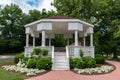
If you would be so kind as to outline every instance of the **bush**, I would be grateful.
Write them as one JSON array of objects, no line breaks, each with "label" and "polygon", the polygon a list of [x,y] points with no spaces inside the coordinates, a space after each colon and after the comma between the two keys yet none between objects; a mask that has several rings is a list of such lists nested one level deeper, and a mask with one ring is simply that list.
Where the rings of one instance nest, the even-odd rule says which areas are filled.
[{"label": "bush", "polygon": [[84,61],[82,59],[78,58],[72,58],[74,59],[70,59],[70,68],[76,68],[80,69],[84,68]]},{"label": "bush", "polygon": [[84,57],[82,58],[85,64],[84,67],[87,68],[95,68],[96,66],[96,62],[92,57],[88,56],[86,57]]},{"label": "bush", "polygon": [[83,57],[84,53],[84,51],[80,49],[79,52],[81,59]]},{"label": "bush", "polygon": [[28,57],[25,57],[21,59],[18,61],[22,61],[20,62],[23,63],[27,64],[27,63],[29,59]]},{"label": "bush", "polygon": [[41,48],[41,52],[43,56],[47,56],[48,54],[48,50],[43,48],[42,50]]},{"label": "bush", "polygon": [[27,68],[36,68],[36,62],[38,62],[34,59],[29,59],[27,63]]},{"label": "bush", "polygon": [[95,58],[96,63],[99,64],[104,64],[105,62],[105,58],[104,57],[100,55],[96,55]]},{"label": "bush", "polygon": [[96,53],[95,57],[99,57],[103,55],[97,54]]},{"label": "bush", "polygon": [[52,62],[50,58],[42,58],[38,60],[36,66],[39,70],[43,69],[47,70],[50,70],[52,66]]},{"label": "bush", "polygon": [[34,51],[30,54],[34,55],[32,54],[38,55],[42,55],[40,54],[41,52],[41,48],[37,47],[36,47],[32,50]]},{"label": "bush", "polygon": [[24,58],[24,53],[19,53],[21,54],[17,54],[14,59],[14,62],[17,63],[19,62],[19,60]]},{"label": "bush", "polygon": [[73,69],[74,68],[73,64],[74,64],[73,58],[70,58],[70,68]]}]

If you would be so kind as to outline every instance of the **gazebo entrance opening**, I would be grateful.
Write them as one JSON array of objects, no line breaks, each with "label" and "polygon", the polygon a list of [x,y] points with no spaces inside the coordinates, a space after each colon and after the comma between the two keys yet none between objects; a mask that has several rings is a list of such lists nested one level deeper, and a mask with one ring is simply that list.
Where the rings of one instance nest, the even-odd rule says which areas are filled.
[{"label": "gazebo entrance opening", "polygon": [[66,39],[64,38],[64,34],[55,34],[55,38],[53,39],[53,43],[55,50],[55,52],[66,52]]}]

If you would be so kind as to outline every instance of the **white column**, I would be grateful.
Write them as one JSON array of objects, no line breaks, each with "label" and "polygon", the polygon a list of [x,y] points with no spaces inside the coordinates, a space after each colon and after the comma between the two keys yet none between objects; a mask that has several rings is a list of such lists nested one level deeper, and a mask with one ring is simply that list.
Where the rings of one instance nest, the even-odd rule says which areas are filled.
[{"label": "white column", "polygon": [[76,29],[75,34],[75,46],[78,46],[78,31]]},{"label": "white column", "polygon": [[26,47],[30,46],[29,45],[29,34],[26,34]]},{"label": "white column", "polygon": [[44,48],[45,44],[45,31],[42,31],[42,45]]},{"label": "white column", "polygon": [[51,46],[51,38],[49,38],[49,46]]},{"label": "white column", "polygon": [[69,47],[69,37],[67,40],[67,44]]},{"label": "white column", "polygon": [[33,47],[35,47],[35,37],[33,37]]},{"label": "white column", "polygon": [[90,37],[90,45],[92,48],[93,44],[93,34],[91,32]]},{"label": "white column", "polygon": [[85,48],[86,44],[86,39],[84,35],[83,40],[83,45]]}]

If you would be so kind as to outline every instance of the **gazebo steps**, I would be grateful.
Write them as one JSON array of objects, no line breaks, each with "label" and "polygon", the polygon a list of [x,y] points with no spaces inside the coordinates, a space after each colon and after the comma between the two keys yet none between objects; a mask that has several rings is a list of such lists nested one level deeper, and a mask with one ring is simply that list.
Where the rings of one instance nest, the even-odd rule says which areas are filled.
[{"label": "gazebo steps", "polygon": [[67,66],[56,66],[51,69],[53,70],[69,70],[69,67]]},{"label": "gazebo steps", "polygon": [[62,52],[56,52],[55,55],[54,59],[54,63],[52,67],[52,70],[69,70],[69,62],[66,56],[66,53]]}]

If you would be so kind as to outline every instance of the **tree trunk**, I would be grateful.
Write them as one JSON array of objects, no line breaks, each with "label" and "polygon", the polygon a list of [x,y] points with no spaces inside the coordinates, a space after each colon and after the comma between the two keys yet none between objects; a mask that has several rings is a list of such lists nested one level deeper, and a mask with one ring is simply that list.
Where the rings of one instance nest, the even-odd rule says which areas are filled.
[{"label": "tree trunk", "polygon": [[116,51],[116,49],[113,54],[113,58],[117,58],[116,59],[118,58]]}]

